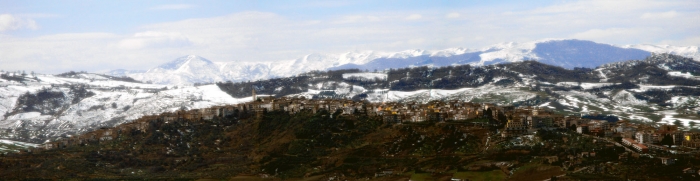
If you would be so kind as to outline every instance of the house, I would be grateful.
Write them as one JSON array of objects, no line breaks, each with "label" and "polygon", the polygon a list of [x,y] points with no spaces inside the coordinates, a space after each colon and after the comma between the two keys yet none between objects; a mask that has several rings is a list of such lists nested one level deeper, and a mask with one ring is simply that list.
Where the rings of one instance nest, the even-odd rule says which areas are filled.
[{"label": "house", "polygon": [[49,150],[54,148],[54,147],[53,143],[50,142],[42,144],[42,146],[45,150]]},{"label": "house", "polygon": [[383,114],[382,118],[384,122],[389,123],[399,123],[402,121],[399,118],[399,117],[396,112],[390,112]]},{"label": "house", "polygon": [[393,175],[394,173],[392,169],[389,169],[385,170],[381,171],[383,172],[375,173],[375,177],[380,177],[389,175]]},{"label": "house", "polygon": [[638,143],[655,143],[654,139],[652,139],[653,135],[652,134],[648,132],[640,131],[635,134],[635,137]]},{"label": "house", "polygon": [[682,145],[687,147],[698,148],[700,147],[700,133],[690,132],[686,132],[682,134],[684,138],[682,144]]},{"label": "house", "polygon": [[579,125],[576,129],[577,133],[583,134],[587,134],[589,131],[589,126],[586,124],[581,124],[583,125]]},{"label": "house", "polygon": [[583,158],[588,157],[590,156],[589,152],[581,152],[579,157]]},{"label": "house", "polygon": [[629,138],[623,138],[622,141],[622,143],[628,146],[632,146],[633,144],[637,144],[637,142]]},{"label": "house", "polygon": [[673,144],[676,145],[682,145],[684,132],[682,131],[677,131],[670,133],[670,134],[673,140]]},{"label": "house", "polygon": [[205,109],[200,109],[200,114],[202,118],[202,119],[206,120],[210,120],[214,118],[214,117],[219,115],[220,113],[220,109],[216,108],[203,108]]},{"label": "house", "polygon": [[550,164],[558,161],[558,157],[556,156],[547,156],[542,158],[548,163],[550,163]]},{"label": "house", "polygon": [[696,172],[696,170],[692,168],[685,168],[687,169],[683,169],[683,173],[688,174],[695,174]]},{"label": "house", "polygon": [[111,129],[103,128],[101,129],[102,133],[100,137],[99,138],[100,141],[108,141],[113,139],[113,131]]},{"label": "house", "polygon": [[675,159],[671,158],[663,157],[658,157],[660,158],[663,165],[671,165],[675,163]]},{"label": "house", "polygon": [[525,120],[517,118],[513,119],[509,119],[505,126],[505,127],[502,133],[502,137],[507,137],[514,136],[526,133],[527,131],[527,127],[525,123]]},{"label": "house", "polygon": [[648,147],[642,144],[633,144],[632,147],[636,150],[643,153],[647,153],[648,151]]}]

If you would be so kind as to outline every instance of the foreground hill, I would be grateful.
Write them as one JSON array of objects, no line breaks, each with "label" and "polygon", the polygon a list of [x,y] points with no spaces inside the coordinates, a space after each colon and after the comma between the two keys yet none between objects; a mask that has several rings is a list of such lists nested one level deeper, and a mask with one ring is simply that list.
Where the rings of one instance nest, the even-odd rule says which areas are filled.
[{"label": "foreground hill", "polygon": [[[364,108],[349,113],[341,109],[331,112],[311,107],[294,113],[285,111],[239,111],[227,116],[221,115],[206,119],[167,119],[173,114],[165,114],[158,117],[147,117],[133,124],[101,129],[82,135],[52,142],[50,149],[32,149],[28,152],[14,153],[0,155],[0,177],[11,180],[30,179],[174,179],[291,180],[393,180],[406,179],[447,180],[454,178],[477,180],[542,180],[565,175],[562,180],[625,180],[691,180],[696,176],[683,173],[682,169],[700,163],[696,155],[667,155],[678,159],[674,165],[661,165],[658,159],[642,156],[634,151],[615,145],[610,141],[576,133],[559,126],[546,126],[535,133],[504,138],[497,132],[506,123],[500,118],[520,115],[522,120],[537,113],[542,118],[550,116],[566,119],[543,110],[510,108],[506,109],[491,106],[471,118],[441,121],[436,117],[420,122],[405,122],[401,124],[375,116]],[[420,106],[430,109],[436,105],[442,109],[454,105],[435,102]],[[576,123],[581,118],[569,118]],[[664,150],[654,154],[667,154]],[[177,115],[187,117],[188,113]]]},{"label": "foreground hill", "polygon": [[[425,166],[433,168],[448,169],[439,165],[455,165],[475,159],[473,155],[480,152],[481,145],[485,142],[487,129],[466,124],[428,124],[393,126],[363,114],[343,115],[320,110],[315,114],[307,111],[292,115],[286,112],[270,112],[257,119],[244,112],[233,117],[224,118],[218,117],[212,120],[196,122],[182,120],[154,122],[141,130],[122,131],[117,138],[110,140],[99,140],[61,149],[54,149],[0,157],[0,176],[6,179],[39,178],[229,178],[241,175],[253,175],[257,177],[262,174],[283,178],[300,178],[313,175],[344,175],[351,178],[372,177],[381,169],[408,170],[420,169]],[[464,159],[453,159],[456,155]]]}]

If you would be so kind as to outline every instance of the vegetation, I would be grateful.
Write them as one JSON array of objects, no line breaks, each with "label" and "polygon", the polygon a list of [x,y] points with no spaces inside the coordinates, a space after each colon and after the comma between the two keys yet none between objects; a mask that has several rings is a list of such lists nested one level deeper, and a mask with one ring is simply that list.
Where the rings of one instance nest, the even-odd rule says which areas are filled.
[{"label": "vegetation", "polygon": [[83,99],[95,95],[95,93],[88,91],[83,85],[69,86],[67,93],[59,89],[49,88],[45,88],[41,89],[35,93],[31,94],[28,92],[20,96],[17,100],[17,105],[13,111],[7,115],[12,115],[21,112],[39,112],[45,115],[55,115],[60,113],[71,104],[75,104],[79,102]]},{"label": "vegetation", "polygon": [[[267,112],[258,119],[253,113],[244,110],[227,117],[196,121],[177,120],[165,122],[153,121],[143,130],[115,130],[117,136],[112,139],[101,139],[91,140],[75,146],[20,154],[11,153],[0,157],[0,177],[7,179],[61,179],[65,178],[88,179],[95,178],[118,179],[162,179],[171,178],[194,179],[204,178],[225,179],[260,179],[271,177],[281,179],[304,178],[324,179],[333,178],[353,179],[364,178],[379,178],[391,180],[406,178],[429,180],[436,179],[465,178],[475,180],[522,180],[545,179],[568,173],[564,178],[573,179],[624,179],[671,178],[684,165],[700,164],[699,159],[685,156],[678,157],[679,166],[663,167],[654,160],[641,157],[625,159],[618,156],[626,154],[623,148],[566,130],[546,131],[540,130],[535,135],[504,139],[496,135],[490,127],[474,126],[478,122],[491,122],[487,117],[453,122],[436,122],[428,124],[388,124],[376,117],[371,117],[360,112],[353,114],[323,111],[292,114],[280,111]],[[635,172],[655,172],[644,176],[630,174]],[[596,152],[595,156],[580,156],[585,152]],[[669,173],[658,173],[653,170],[662,170]],[[560,159],[547,160],[547,156]]]},{"label": "vegetation", "polygon": [[[78,146],[0,157],[0,174],[4,178],[120,178],[231,178],[241,174],[266,174],[281,178],[299,178],[309,175],[338,173],[355,178],[370,177],[382,169],[413,170],[425,167],[440,167],[460,160],[449,159],[454,156],[474,154],[481,143],[484,129],[460,125],[443,125],[391,126],[365,114],[343,115],[338,112],[321,111],[315,114],[308,112],[291,115],[285,112],[268,112],[258,121],[245,112],[235,116],[197,123],[187,121],[155,122],[148,127],[148,131],[133,130],[119,133],[119,137],[112,140],[92,141]],[[430,142],[426,140],[442,140],[437,142]]]},{"label": "vegetation", "polygon": [[58,74],[55,76],[70,78],[75,78],[79,76],[81,74],[92,74],[101,76],[111,80],[127,82],[138,83],[143,83],[130,77],[124,76],[119,77],[106,75],[100,74],[88,73],[84,71],[74,72],[76,71],[70,71],[64,73]]}]

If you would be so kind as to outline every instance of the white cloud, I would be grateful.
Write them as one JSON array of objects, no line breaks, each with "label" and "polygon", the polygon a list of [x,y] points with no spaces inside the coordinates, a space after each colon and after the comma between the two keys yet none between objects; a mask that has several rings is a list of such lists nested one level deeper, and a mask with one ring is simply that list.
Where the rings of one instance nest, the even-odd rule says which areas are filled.
[{"label": "white cloud", "polygon": [[39,27],[33,19],[16,17],[10,14],[0,14],[0,32],[9,30],[28,29],[36,29]]},{"label": "white cloud", "polygon": [[118,65],[124,63],[137,63],[137,61],[123,60],[116,60],[128,54],[127,52],[113,52],[114,48],[106,42],[114,41],[119,36],[109,33],[70,33],[68,34],[59,34],[43,36],[32,38],[22,38],[7,36],[3,37],[0,41],[0,58],[0,64],[2,64],[4,69],[33,71],[43,73],[58,73],[70,70],[84,70],[89,71],[101,67]]},{"label": "white cloud", "polygon": [[161,5],[154,7],[150,8],[153,10],[176,10],[189,9],[194,7],[193,5],[187,4],[170,4],[166,5]]},{"label": "white cloud", "polygon": [[[664,33],[664,30],[661,28],[609,28],[605,29],[591,29],[583,32],[575,33],[570,37],[578,39],[590,40],[600,42],[627,42],[640,41],[636,43],[639,43],[653,42],[655,40],[648,38],[654,36],[655,34]],[[625,44],[623,43],[617,43],[620,44]]]},{"label": "white cloud", "polygon": [[666,12],[650,13],[645,13],[639,18],[647,20],[654,19],[669,19],[678,16],[678,13],[675,11],[670,11]]},{"label": "white cloud", "polygon": [[584,39],[588,40],[595,39],[602,39],[615,37],[623,35],[633,34],[637,34],[637,32],[633,29],[615,28],[611,28],[609,29],[593,29],[578,33],[574,34],[573,37],[579,39]]},{"label": "white cloud", "polygon": [[364,19],[364,16],[354,15],[356,16],[345,16],[335,21],[334,22],[334,23],[339,24],[354,23],[359,22]]},{"label": "white cloud", "polygon": [[460,16],[460,14],[455,12],[451,13],[450,13],[445,16],[447,18],[459,18]]},{"label": "white cloud", "polygon": [[333,21],[334,24],[341,24],[356,23],[371,22],[375,22],[380,21],[383,19],[377,16],[365,15],[351,15],[349,16],[344,16]]},{"label": "white cloud", "polygon": [[120,41],[118,44],[119,48],[130,49],[155,48],[183,47],[192,45],[192,42],[185,36],[179,33],[173,32],[165,32],[149,31],[134,34],[133,36],[126,39]]},{"label": "white cloud", "polygon": [[404,19],[408,20],[417,20],[422,18],[422,15],[420,14],[412,14],[410,15]]},{"label": "white cloud", "polygon": [[[310,19],[293,15],[289,17],[270,12],[242,12],[216,17],[186,19],[178,21],[150,24],[134,28],[136,33],[121,34],[107,33],[89,33],[63,34],[30,38],[0,34],[0,63],[5,70],[33,70],[37,72],[54,73],[71,70],[100,70],[121,68],[130,69],[148,69],[183,55],[196,54],[214,61],[225,61],[266,62],[295,59],[311,53],[340,53],[355,50],[398,51],[410,49],[427,49],[432,50],[459,47],[478,49],[501,42],[523,42],[548,38],[575,38],[620,45],[645,43],[654,44],[667,41],[673,45],[687,46],[700,44],[696,30],[700,29],[700,24],[690,22],[700,21],[699,4],[691,0],[685,3],[660,1],[574,1],[537,7],[510,7],[506,6],[451,8],[448,14],[444,9],[430,9],[414,12],[368,12],[327,16],[315,16]],[[646,11],[650,17],[674,17],[665,19],[656,18],[640,20]],[[408,19],[416,19],[421,21],[404,21]]]},{"label": "white cloud", "polygon": [[676,4],[676,2],[671,2],[651,0],[616,0],[612,1],[606,0],[581,0],[579,1],[574,1],[561,3],[548,6],[541,7],[525,11],[527,12],[537,14],[546,14],[569,13],[579,13],[583,14],[594,13],[614,14],[619,13],[633,13],[652,8],[656,8],[668,6],[672,4]]},{"label": "white cloud", "polygon": [[700,46],[700,36],[687,36],[689,37],[684,37],[676,39],[666,40],[665,40],[659,43],[661,44],[671,45],[680,46],[696,46],[696,47]]}]

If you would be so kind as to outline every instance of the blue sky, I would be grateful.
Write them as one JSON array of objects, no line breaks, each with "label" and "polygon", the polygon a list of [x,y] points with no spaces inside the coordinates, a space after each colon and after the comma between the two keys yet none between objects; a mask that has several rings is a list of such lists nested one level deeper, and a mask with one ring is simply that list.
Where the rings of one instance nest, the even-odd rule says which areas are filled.
[{"label": "blue sky", "polygon": [[339,53],[358,50],[399,51],[410,49],[436,50],[459,47],[478,49],[502,42],[525,42],[551,38],[592,40],[597,42],[622,45],[631,44],[667,44],[681,46],[699,46],[700,40],[700,1],[649,1],[645,0],[587,1],[340,1],[12,1],[0,0],[0,70],[23,70],[47,73],[58,73],[71,70],[102,71],[119,68],[130,69],[147,69],[188,54],[196,54],[214,61],[267,62],[291,60],[312,53]]}]

